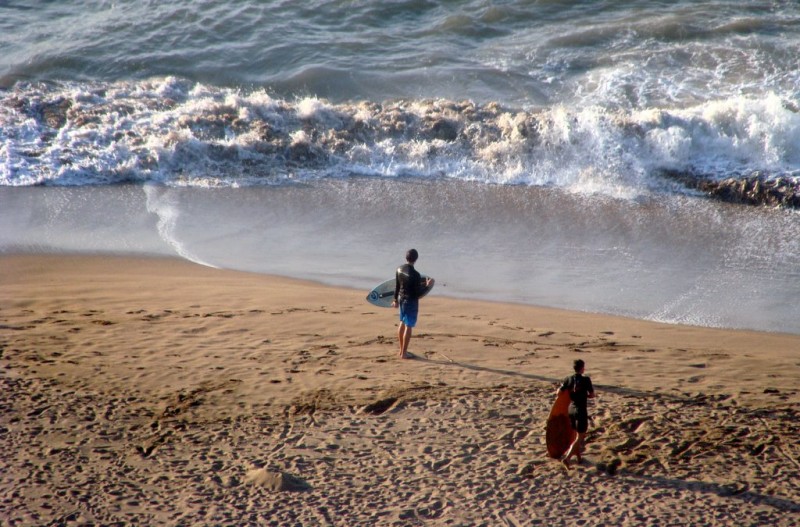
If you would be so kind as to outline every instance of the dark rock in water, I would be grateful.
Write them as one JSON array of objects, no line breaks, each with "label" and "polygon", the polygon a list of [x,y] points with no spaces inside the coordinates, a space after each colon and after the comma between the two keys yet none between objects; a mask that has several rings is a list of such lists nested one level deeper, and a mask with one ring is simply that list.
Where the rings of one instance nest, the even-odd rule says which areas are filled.
[{"label": "dark rock in water", "polygon": [[707,191],[711,196],[718,197],[726,201],[757,205],[779,206],[789,208],[800,208],[800,184],[796,181],[792,181],[786,178],[781,178],[769,180],[760,176],[752,176],[741,180],[729,178],[719,182],[712,182],[705,185]]},{"label": "dark rock in water", "polygon": [[739,178],[734,177],[718,180],[685,173],[663,173],[665,177],[675,180],[690,188],[698,190],[712,198],[727,202],[751,205],[762,205],[787,208],[800,208],[800,179],[784,177],[769,178],[759,173]]}]

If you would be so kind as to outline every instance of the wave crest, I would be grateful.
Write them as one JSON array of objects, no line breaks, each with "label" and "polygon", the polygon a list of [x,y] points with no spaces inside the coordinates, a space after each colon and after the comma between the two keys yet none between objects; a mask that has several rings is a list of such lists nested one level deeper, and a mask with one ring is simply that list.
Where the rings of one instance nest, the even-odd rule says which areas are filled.
[{"label": "wave crest", "polygon": [[633,112],[594,107],[509,108],[497,103],[480,105],[470,101],[427,100],[365,101],[337,104],[311,97],[294,100],[275,99],[262,90],[248,93],[207,86],[172,77],[141,82],[94,84],[20,84],[0,96],[0,185],[97,185],[127,183],[153,183],[173,186],[224,187],[284,184],[331,177],[371,176],[387,177],[450,178],[486,183],[558,186],[571,191],[630,198],[674,188],[660,175],[679,172],[683,178],[711,181],[759,173],[761,178],[796,178],[800,170],[800,154],[791,146],[800,141],[800,120],[796,107],[774,95],[760,100],[741,98],[714,102],[687,109],[656,109]]}]

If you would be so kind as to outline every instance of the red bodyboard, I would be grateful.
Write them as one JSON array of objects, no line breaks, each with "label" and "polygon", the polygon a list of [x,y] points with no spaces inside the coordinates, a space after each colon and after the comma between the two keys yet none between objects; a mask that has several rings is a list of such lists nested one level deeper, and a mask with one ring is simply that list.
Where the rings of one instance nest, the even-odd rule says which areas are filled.
[{"label": "red bodyboard", "polygon": [[559,459],[566,453],[570,446],[577,436],[577,432],[572,428],[569,416],[569,406],[571,401],[569,393],[569,390],[561,390],[558,394],[549,415],[546,426],[546,442],[548,454],[551,458]]}]

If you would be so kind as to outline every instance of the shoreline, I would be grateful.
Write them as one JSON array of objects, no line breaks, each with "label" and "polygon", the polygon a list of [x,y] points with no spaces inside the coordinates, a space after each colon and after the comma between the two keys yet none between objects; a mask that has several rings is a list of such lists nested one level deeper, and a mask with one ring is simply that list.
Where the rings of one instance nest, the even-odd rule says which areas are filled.
[{"label": "shoreline", "polygon": [[[337,286],[369,289],[389,277],[413,239],[387,244],[397,223],[408,223],[411,232],[427,232],[419,249],[423,257],[420,269],[440,279],[436,292],[457,298],[511,303],[608,314],[674,324],[799,334],[800,305],[793,301],[798,293],[792,233],[798,232],[791,213],[676,197],[637,202],[590,199],[548,187],[488,186],[452,181],[367,179],[325,180],[310,185],[208,190],[162,186],[44,187],[10,188],[0,192],[0,208],[8,231],[4,241],[8,250],[37,250],[67,254],[72,252],[173,257],[206,263],[219,268],[299,278]],[[403,210],[395,199],[386,199],[387,210],[373,208],[374,195],[398,196],[419,190],[423,200],[412,210]],[[474,237],[485,229],[493,234],[483,242]],[[475,268],[488,271],[486,279],[476,279]],[[458,209],[457,203],[476,203],[474,208]],[[752,225],[759,225],[759,236],[753,236]],[[341,242],[351,247],[342,253]],[[442,222],[454,225],[444,230]]]},{"label": "shoreline", "polygon": [[[98,522],[237,524],[248,521],[334,525],[403,525],[423,520],[433,525],[544,523],[562,518],[565,504],[590,523],[642,524],[642,518],[713,526],[722,516],[740,524],[789,525],[800,511],[797,419],[800,335],[683,326],[539,307],[437,297],[435,291],[424,299],[410,350],[420,359],[396,360],[396,313],[367,304],[365,292],[252,273],[214,269],[171,258],[57,255],[5,255],[0,257],[3,407],[0,506],[3,525],[61,521],[64,525]],[[557,381],[568,375],[574,358],[583,358],[598,391],[585,464],[568,471],[545,455],[543,427]],[[303,483],[298,490],[271,489],[257,473],[272,470]]]}]

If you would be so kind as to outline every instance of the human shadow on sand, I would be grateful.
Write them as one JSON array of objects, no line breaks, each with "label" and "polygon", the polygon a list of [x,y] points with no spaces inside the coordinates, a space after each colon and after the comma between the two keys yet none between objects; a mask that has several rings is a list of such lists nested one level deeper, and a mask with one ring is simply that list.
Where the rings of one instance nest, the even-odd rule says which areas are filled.
[{"label": "human shadow on sand", "polygon": [[[800,503],[784,498],[752,492],[745,484],[725,484],[691,481],[654,475],[647,475],[627,471],[619,476],[659,488],[714,494],[720,497],[742,500],[754,506],[769,506],[783,512],[796,513],[800,512]],[[510,370],[481,366],[455,361],[445,355],[441,354],[447,360],[439,360],[416,356],[418,360],[433,364],[526,379],[554,384],[558,383],[561,379]],[[653,398],[661,401],[668,400],[692,404],[705,404],[709,402],[707,396],[674,395],[636,390],[617,386],[594,384],[599,390],[622,395]],[[616,473],[609,470],[606,463],[589,464],[600,472]]]},{"label": "human shadow on sand", "polygon": [[757,493],[749,490],[745,484],[724,484],[683,480],[661,476],[654,476],[631,473],[626,473],[624,477],[641,481],[646,484],[659,488],[671,490],[686,490],[700,493],[713,494],[723,498],[728,498],[741,500],[753,506],[769,506],[781,511],[789,513],[800,513],[800,503],[785,498]]},{"label": "human shadow on sand", "polygon": [[[506,376],[528,379],[556,385],[562,382],[563,378],[556,378],[504,369],[487,367],[456,361],[440,353],[446,360],[431,359],[423,356],[415,355],[414,359],[433,364],[451,367],[458,367],[464,369],[489,373]],[[611,385],[593,383],[596,388],[605,392],[636,397],[654,397],[660,400],[671,400],[684,403],[688,401],[701,402],[707,400],[706,396],[699,396],[666,394],[659,392],[649,392]]]}]

